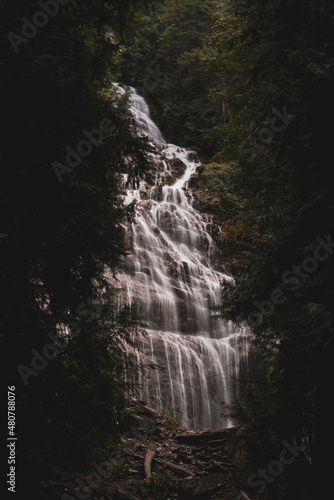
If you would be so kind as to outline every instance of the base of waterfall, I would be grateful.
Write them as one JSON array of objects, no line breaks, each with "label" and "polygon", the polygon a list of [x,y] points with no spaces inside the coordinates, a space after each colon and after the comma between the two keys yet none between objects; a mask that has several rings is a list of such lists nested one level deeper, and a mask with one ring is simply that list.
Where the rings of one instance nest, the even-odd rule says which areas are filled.
[{"label": "base of waterfall", "polygon": [[[247,498],[247,492],[247,473],[237,466],[246,456],[242,445],[245,429],[241,427],[234,427],[209,431],[192,431],[182,428],[176,431],[165,427],[163,415],[139,401],[132,401],[138,413],[132,416],[132,424],[123,435],[120,451],[115,453],[115,469],[106,475],[106,462],[94,465],[94,474],[65,481],[44,481],[42,487],[42,498],[60,498],[64,500],[80,498],[100,499],[109,500],[141,500],[148,497],[142,493],[141,486],[149,474],[159,474],[162,467],[174,475],[176,483],[176,491],[167,498],[184,500],[193,499],[232,500]],[[252,495],[252,500],[260,497]],[[152,499],[157,498],[153,492]],[[81,491],[77,490],[80,483]]]},{"label": "base of waterfall", "polygon": [[131,351],[136,361],[147,368],[143,371],[138,371],[137,377],[133,382],[138,398],[144,400],[158,411],[174,409],[178,412],[183,426],[189,429],[196,430],[214,429],[233,426],[232,423],[221,416],[223,412],[223,402],[229,404],[232,400],[240,397],[238,381],[245,376],[243,372],[247,369],[248,359],[244,352],[247,348],[248,334],[246,328],[244,333],[226,328],[226,337],[216,339],[203,336],[181,335],[176,333],[147,330],[147,336],[138,335],[136,339],[138,350]]}]

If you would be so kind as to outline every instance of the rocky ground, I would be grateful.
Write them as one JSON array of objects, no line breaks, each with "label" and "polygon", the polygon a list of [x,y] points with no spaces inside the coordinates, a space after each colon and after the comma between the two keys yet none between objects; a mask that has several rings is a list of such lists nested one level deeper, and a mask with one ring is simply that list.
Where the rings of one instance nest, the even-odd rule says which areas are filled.
[{"label": "rocky ground", "polygon": [[[86,500],[138,500],[150,498],[154,500],[163,499],[176,499],[249,500],[251,493],[247,492],[247,478],[250,472],[242,469],[236,465],[243,460],[243,451],[239,439],[245,429],[237,428],[195,432],[180,428],[175,430],[175,422],[147,407],[141,402],[136,402],[140,414],[134,416],[135,425],[123,435],[120,452],[114,453],[113,470],[107,470],[107,463],[95,464],[94,472],[87,476],[59,481],[53,480],[44,481],[40,483],[41,498],[69,500],[73,499]],[[149,477],[153,479],[161,467],[172,473],[176,480],[175,493],[171,491],[170,496],[162,496],[163,485],[154,487],[150,496],[144,495],[141,487],[142,481]],[[251,500],[255,500],[259,497],[252,494]]]}]

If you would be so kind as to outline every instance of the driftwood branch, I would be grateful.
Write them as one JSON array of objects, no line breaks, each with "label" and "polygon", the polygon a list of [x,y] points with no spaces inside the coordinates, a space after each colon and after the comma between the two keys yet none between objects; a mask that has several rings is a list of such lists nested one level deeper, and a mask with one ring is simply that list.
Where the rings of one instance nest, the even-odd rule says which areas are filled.
[{"label": "driftwood branch", "polygon": [[231,473],[231,471],[225,467],[220,463],[217,461],[213,461],[214,465],[219,469],[224,472],[229,473]]},{"label": "driftwood branch", "polygon": [[244,498],[246,500],[250,500],[250,499],[246,493],[242,490],[241,489],[241,494]]},{"label": "driftwood branch", "polygon": [[193,476],[193,473],[192,473],[188,470],[184,468],[167,461],[163,460],[159,458],[155,457],[154,460],[159,463],[166,466],[166,467],[174,472],[179,475],[186,477]]},{"label": "driftwood branch", "polygon": [[155,451],[151,450],[148,450],[146,454],[145,460],[144,463],[145,477],[148,478],[151,476],[151,466],[153,458],[155,455]]}]

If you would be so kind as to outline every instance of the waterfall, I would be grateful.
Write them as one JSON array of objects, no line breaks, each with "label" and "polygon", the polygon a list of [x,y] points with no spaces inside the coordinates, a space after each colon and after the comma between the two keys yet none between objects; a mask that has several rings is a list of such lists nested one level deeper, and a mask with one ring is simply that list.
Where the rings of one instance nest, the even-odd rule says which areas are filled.
[{"label": "waterfall", "polygon": [[134,89],[117,86],[120,93],[129,93],[130,109],[137,134],[148,137],[157,152],[151,155],[152,170],[148,179],[144,179],[139,187],[125,186],[124,204],[136,202],[135,221],[127,227],[127,236],[132,248],[117,276],[121,291],[120,306],[136,307],[136,314],[146,326],[146,335],[139,335],[140,350],[134,353],[140,362],[149,365],[158,365],[138,374],[138,396],[154,408],[167,411],[172,407],[180,412],[183,425],[190,429],[204,429],[225,427],[232,424],[221,419],[222,401],[229,403],[239,395],[239,379],[241,364],[247,364],[248,338],[249,333],[246,327],[239,327],[215,317],[213,310],[221,305],[221,288],[223,280],[233,280],[219,265],[221,257],[212,234],[213,221],[211,216],[201,213],[194,208],[194,196],[187,183],[201,164],[196,153],[166,142],[162,134],[151,118],[147,103]]}]

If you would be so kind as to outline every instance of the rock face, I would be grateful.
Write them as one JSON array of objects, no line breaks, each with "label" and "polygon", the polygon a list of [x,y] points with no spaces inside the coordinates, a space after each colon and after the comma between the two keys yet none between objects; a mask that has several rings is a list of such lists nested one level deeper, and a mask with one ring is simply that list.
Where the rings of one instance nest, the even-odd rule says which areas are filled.
[{"label": "rock face", "polygon": [[151,170],[138,188],[130,189],[124,184],[124,203],[135,207],[135,220],[126,227],[127,239],[131,250],[124,262],[123,269],[117,276],[120,289],[119,306],[134,308],[140,321],[146,325],[146,336],[136,336],[141,350],[128,349],[129,354],[143,364],[159,366],[155,369],[147,369],[144,375],[139,371],[135,383],[139,387],[138,396],[159,410],[175,407],[181,412],[183,426],[192,429],[221,428],[229,424],[221,418],[221,401],[229,402],[239,394],[238,380],[242,367],[247,364],[248,332],[245,327],[238,328],[216,317],[214,311],[221,305],[221,286],[223,281],[233,279],[224,272],[221,255],[214,238],[215,226],[211,215],[200,212],[194,205],[194,195],[187,183],[201,166],[196,153],[165,142],[151,122],[145,101],[131,89],[133,115],[138,118],[136,131],[143,135],[151,133],[152,144],[156,147],[157,153],[151,155]]}]

